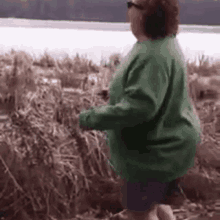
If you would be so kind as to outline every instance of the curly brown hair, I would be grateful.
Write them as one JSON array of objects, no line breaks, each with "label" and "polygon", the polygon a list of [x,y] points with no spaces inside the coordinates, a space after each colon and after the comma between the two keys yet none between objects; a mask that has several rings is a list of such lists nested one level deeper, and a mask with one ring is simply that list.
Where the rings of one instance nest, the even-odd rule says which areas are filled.
[{"label": "curly brown hair", "polygon": [[143,29],[144,33],[148,38],[153,39],[164,38],[168,36],[174,36],[178,33],[179,21],[179,12],[180,10],[178,0],[139,0],[137,5],[140,5],[145,9],[140,11],[143,23]]}]

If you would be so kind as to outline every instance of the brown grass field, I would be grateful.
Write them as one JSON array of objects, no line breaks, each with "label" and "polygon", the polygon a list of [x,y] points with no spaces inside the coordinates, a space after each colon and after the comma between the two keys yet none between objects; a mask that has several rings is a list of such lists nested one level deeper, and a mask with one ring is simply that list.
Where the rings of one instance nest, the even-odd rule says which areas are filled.
[{"label": "brown grass field", "polygon": [[[105,132],[97,131],[82,131],[78,124],[78,114],[84,109],[88,109],[92,106],[106,105],[108,101],[108,85],[113,76],[116,69],[122,58],[120,54],[114,54],[110,57],[108,62],[104,61],[98,66],[78,55],[73,59],[68,57],[62,60],[54,60],[50,55],[44,54],[38,61],[25,52],[12,50],[10,53],[0,56],[0,171],[0,219],[31,220],[48,219],[52,220],[95,219],[107,219],[114,214],[122,211],[120,188],[121,181],[108,164],[109,151],[105,138]],[[213,87],[211,83],[203,86],[203,77],[220,76],[220,63],[209,64],[203,55],[200,59],[200,65],[196,66],[195,62],[187,62],[187,70],[189,91],[196,113],[200,119],[203,132],[202,143],[197,146],[197,152],[195,160],[195,165],[182,179],[182,190],[184,198],[178,198],[172,208],[177,219],[207,219],[214,214],[219,213],[220,197],[220,114],[218,90],[218,86]],[[42,77],[59,79],[60,84],[46,83],[41,82]],[[98,80],[95,84],[88,80],[90,73],[97,75]],[[190,77],[193,73],[197,73],[200,80],[190,81]]]}]

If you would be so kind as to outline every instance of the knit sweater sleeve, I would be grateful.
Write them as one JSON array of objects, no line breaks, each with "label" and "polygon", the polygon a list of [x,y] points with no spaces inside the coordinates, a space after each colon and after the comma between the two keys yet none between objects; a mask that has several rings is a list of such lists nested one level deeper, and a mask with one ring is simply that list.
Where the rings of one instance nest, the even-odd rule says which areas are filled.
[{"label": "knit sweater sleeve", "polygon": [[104,130],[115,129],[117,126],[121,128],[126,127],[131,127],[136,125],[144,121],[146,122],[152,119],[155,115],[160,107],[162,103],[168,87],[169,81],[167,70],[163,64],[158,62],[155,57],[149,57],[146,59],[136,59],[129,67],[125,74],[126,74],[126,79],[124,91],[120,102],[115,105],[107,105],[99,107],[93,107],[92,109],[81,112],[79,120],[81,125],[98,130]]}]

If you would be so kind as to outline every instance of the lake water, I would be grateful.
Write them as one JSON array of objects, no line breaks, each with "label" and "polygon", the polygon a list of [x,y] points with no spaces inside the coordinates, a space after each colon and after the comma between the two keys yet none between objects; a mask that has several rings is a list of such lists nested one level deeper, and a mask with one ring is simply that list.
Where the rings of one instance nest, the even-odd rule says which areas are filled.
[{"label": "lake water", "polygon": [[[28,52],[36,58],[42,56],[46,50],[52,57],[60,59],[68,54],[70,57],[74,57],[78,53],[82,56],[86,57],[98,65],[99,65],[102,58],[107,60],[110,55],[114,53],[120,53],[124,56],[131,48],[136,41],[136,40],[129,28],[131,24],[127,23],[110,23],[88,22],[58,21],[29,20],[25,19],[1,18],[0,21],[0,29],[1,33],[0,40],[0,53],[8,52],[12,49],[19,50],[23,50]],[[180,25],[177,38],[187,59],[194,61],[196,58],[196,64],[198,64],[198,57],[203,54],[211,59],[210,61],[220,60],[220,26],[183,25]]]}]

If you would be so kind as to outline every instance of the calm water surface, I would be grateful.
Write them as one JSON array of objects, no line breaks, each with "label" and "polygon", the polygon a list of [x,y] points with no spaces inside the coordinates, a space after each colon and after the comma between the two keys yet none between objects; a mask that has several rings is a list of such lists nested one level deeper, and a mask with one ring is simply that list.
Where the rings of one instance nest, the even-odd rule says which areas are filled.
[{"label": "calm water surface", "polygon": [[[9,19],[0,19],[0,29],[1,33],[0,40],[0,53],[8,52],[12,49],[19,50],[23,50],[28,52],[35,57],[40,57],[46,51],[53,57],[58,59],[64,57],[68,54],[70,57],[74,57],[78,53],[82,56],[86,57],[99,65],[102,58],[108,60],[108,57],[113,53],[120,53],[124,56],[131,48],[136,41],[136,40],[129,28],[131,24],[127,23],[110,23],[88,22],[56,21],[28,20],[26,19]],[[186,58],[192,61],[196,59],[196,63],[198,64],[198,57],[203,54],[211,59],[210,61],[220,60],[220,26],[208,26],[186,25],[180,25],[177,38],[182,48]]]}]

